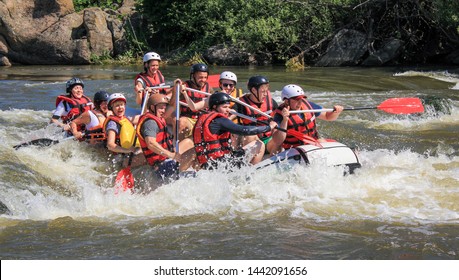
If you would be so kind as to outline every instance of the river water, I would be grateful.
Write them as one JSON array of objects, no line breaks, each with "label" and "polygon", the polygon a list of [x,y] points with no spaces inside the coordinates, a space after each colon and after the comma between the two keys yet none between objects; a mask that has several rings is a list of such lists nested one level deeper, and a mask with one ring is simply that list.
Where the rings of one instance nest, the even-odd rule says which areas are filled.
[{"label": "river water", "polygon": [[[127,193],[114,194],[113,182],[119,168],[106,151],[73,141],[67,141],[44,148],[30,146],[14,151],[13,145],[39,138],[60,139],[61,133],[48,124],[57,96],[65,91],[65,81],[75,75],[85,80],[85,93],[91,97],[99,89],[126,94],[129,106],[134,107],[133,78],[141,69],[136,66],[20,66],[0,69],[0,200],[3,207],[0,217],[0,259],[212,259],[319,259],[459,259],[459,70],[437,67],[417,69],[373,68],[312,68],[297,72],[288,72],[283,67],[237,68],[210,68],[214,74],[228,69],[237,73],[242,86],[252,74],[264,74],[270,79],[275,98],[279,99],[282,86],[291,83],[300,84],[308,93],[309,99],[327,108],[339,104],[349,107],[376,106],[391,97],[418,97],[425,101],[426,113],[413,115],[392,115],[379,110],[345,111],[336,122],[318,121],[321,134],[357,148],[362,167],[352,175],[343,176],[343,167],[293,166],[289,169],[278,170],[274,166],[258,171],[248,168],[228,174],[202,171],[194,178],[185,178],[151,192],[131,195]],[[188,67],[165,66],[161,70],[169,82],[178,77],[188,79]],[[146,187],[151,183],[148,170],[140,168],[133,171],[139,185]]]}]

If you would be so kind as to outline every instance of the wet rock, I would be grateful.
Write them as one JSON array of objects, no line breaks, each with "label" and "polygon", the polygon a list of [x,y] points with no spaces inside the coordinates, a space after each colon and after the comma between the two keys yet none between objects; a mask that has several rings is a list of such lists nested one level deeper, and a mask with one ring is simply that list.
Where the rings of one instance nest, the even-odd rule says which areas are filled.
[{"label": "wet rock", "polygon": [[249,53],[242,51],[235,47],[225,44],[221,44],[208,48],[203,54],[203,56],[209,64],[226,65],[245,65],[249,64],[249,57],[251,56]]},{"label": "wet rock", "polygon": [[96,55],[101,56],[106,53],[113,54],[113,47],[112,34],[108,27],[106,18],[106,14],[100,8],[96,8],[85,9],[83,15],[83,20],[87,35],[88,42],[90,43],[90,48],[92,53]]},{"label": "wet rock", "polygon": [[[122,21],[116,16],[101,10],[100,8],[90,8],[78,13],[75,12],[72,0],[57,0],[23,1],[5,0],[0,2],[0,53],[12,63],[29,64],[89,64],[92,55],[101,56],[107,54],[121,53],[125,51],[126,44],[121,42],[125,41]],[[127,4],[122,6],[123,11],[132,11]]]},{"label": "wet rock", "polygon": [[362,63],[363,66],[380,66],[386,64],[386,63],[395,59],[400,55],[403,45],[403,41],[397,39],[393,39],[388,41],[379,49],[375,52],[370,54],[368,58],[365,59]]},{"label": "wet rock", "polygon": [[336,34],[328,46],[326,52],[315,65],[319,67],[325,67],[354,66],[359,64],[363,56],[367,51],[367,40],[365,35],[361,32],[355,30],[343,29]]},{"label": "wet rock", "polygon": [[10,215],[11,213],[7,206],[1,201],[0,202],[0,214],[6,214]]}]

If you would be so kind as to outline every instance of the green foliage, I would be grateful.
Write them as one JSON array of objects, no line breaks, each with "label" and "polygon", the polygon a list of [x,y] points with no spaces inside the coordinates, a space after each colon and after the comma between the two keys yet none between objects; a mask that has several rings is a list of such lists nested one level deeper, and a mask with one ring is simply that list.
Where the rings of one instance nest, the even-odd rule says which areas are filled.
[{"label": "green foliage", "polygon": [[124,27],[126,34],[126,38],[129,45],[129,49],[134,53],[132,54],[136,53],[140,56],[143,56],[144,52],[149,49],[149,48],[146,37],[146,32],[143,30],[138,29],[140,28],[134,28],[129,17],[126,18],[126,23]]},{"label": "green foliage", "polygon": [[298,49],[333,32],[334,28],[333,18],[340,18],[336,14],[341,11],[343,3],[347,5],[350,0],[320,1],[316,4],[312,1],[247,0],[202,0],[180,1],[165,0],[158,3],[146,0],[141,0],[140,12],[146,16],[151,32],[151,45],[158,49],[173,49],[182,48],[191,49],[191,53],[198,52],[210,46],[229,42],[252,53],[261,52],[269,52],[274,54],[278,60],[291,56],[292,49]]},{"label": "green foliage", "polygon": [[96,64],[106,64],[103,62],[109,61],[107,60],[112,60],[112,58],[109,52],[105,50],[101,56],[99,56],[93,53],[91,54],[90,59],[91,63]]},{"label": "green foliage", "polygon": [[[377,49],[389,39],[398,38],[404,42],[403,60],[414,61],[423,53],[431,52],[432,46],[436,43],[446,49],[459,40],[459,1],[443,0],[319,0],[315,1],[307,0],[163,0],[159,1],[145,0],[137,0],[137,8],[145,22],[135,29],[128,23],[125,27],[133,58],[148,50],[154,49],[165,53],[175,51],[175,61],[193,61],[199,58],[206,48],[220,44],[230,44],[253,54],[270,53],[275,61],[282,62],[288,61],[291,68],[303,68],[306,62],[311,61],[323,54],[326,44],[338,30],[345,28],[358,30],[369,36],[371,48]],[[113,8],[122,4],[122,0],[73,0],[77,10],[93,6]],[[100,61],[100,57],[93,60]]]},{"label": "green foliage", "polygon": [[77,12],[82,10],[85,8],[91,7],[110,8],[116,8],[122,4],[123,0],[73,0],[74,7]]},{"label": "green foliage", "polygon": [[136,65],[141,64],[141,59],[135,55],[133,51],[131,50],[129,51],[128,51],[123,54],[119,55],[114,59],[110,56],[109,52],[105,52],[100,56],[99,56],[95,54],[91,54],[90,60],[92,64],[105,65],[110,64],[125,65],[138,64]]},{"label": "green foliage", "polygon": [[459,1],[443,0],[435,0],[433,1],[435,9],[433,13],[435,18],[439,23],[447,28],[451,28],[455,29],[459,34]]}]

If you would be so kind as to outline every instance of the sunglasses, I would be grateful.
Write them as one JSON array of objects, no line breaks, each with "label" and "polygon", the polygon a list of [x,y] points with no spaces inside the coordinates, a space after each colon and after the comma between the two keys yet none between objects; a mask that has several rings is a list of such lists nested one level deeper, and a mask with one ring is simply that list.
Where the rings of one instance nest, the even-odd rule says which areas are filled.
[{"label": "sunglasses", "polygon": [[301,100],[305,97],[301,95],[299,96],[298,96],[291,98],[290,99],[298,101],[299,100]]},{"label": "sunglasses", "polygon": [[230,84],[226,83],[223,83],[222,86],[225,87],[233,87],[236,85],[234,84],[228,83]]}]

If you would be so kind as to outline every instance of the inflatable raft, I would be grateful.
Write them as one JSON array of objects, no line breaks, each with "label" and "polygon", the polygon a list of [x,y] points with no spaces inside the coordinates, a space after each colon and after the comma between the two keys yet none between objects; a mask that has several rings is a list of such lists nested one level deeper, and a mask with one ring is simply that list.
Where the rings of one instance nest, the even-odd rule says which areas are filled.
[{"label": "inflatable raft", "polygon": [[257,169],[266,167],[271,165],[286,164],[301,164],[305,165],[314,164],[323,164],[324,162],[328,166],[340,166],[344,165],[348,167],[348,172],[352,174],[356,168],[362,167],[355,150],[339,142],[332,140],[315,145],[311,144],[303,145],[286,150],[274,156],[268,158],[255,165]]}]

